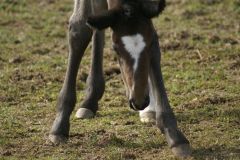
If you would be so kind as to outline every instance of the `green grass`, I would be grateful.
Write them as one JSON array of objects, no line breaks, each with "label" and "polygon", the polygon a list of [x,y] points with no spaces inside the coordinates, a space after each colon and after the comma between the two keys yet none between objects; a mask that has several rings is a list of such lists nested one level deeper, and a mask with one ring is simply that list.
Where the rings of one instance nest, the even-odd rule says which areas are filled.
[{"label": "green grass", "polygon": [[[164,136],[153,126],[141,124],[137,113],[130,111],[128,105],[120,75],[114,75],[106,76],[106,90],[104,96],[100,102],[101,107],[95,119],[89,120],[77,120],[72,115],[71,124],[70,139],[68,143],[56,147],[47,141],[48,132],[54,119],[56,100],[63,81],[66,68],[68,50],[66,37],[68,20],[72,11],[72,1],[64,0],[57,1],[51,0],[46,1],[34,0],[2,0],[0,4],[0,146],[0,159],[110,159],[114,160],[121,159],[175,159],[167,145]],[[236,160],[240,159],[240,47],[240,0],[197,0],[193,1],[173,0],[168,3],[166,10],[160,17],[154,20],[162,50],[162,66],[165,83],[171,104],[177,117],[179,126],[189,139],[193,148],[193,155],[191,159],[225,159]],[[77,84],[78,94],[78,101],[75,112],[84,96],[85,83],[79,78],[88,72],[90,61],[90,47],[83,60]],[[110,50],[109,32],[108,31],[104,57],[104,70],[118,66],[114,56]]]}]

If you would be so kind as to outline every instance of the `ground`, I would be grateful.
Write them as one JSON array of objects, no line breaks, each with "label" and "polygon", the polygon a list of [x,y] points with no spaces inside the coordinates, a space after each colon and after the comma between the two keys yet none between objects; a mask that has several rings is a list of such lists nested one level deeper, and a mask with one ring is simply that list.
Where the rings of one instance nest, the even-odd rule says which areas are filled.
[{"label": "ground", "polygon": [[[110,34],[107,30],[104,58],[104,70],[106,82],[106,91],[100,103],[100,110],[95,119],[87,120],[79,120],[72,116],[71,121],[70,139],[67,144],[55,146],[47,140],[48,134],[56,112],[56,100],[62,85],[66,69],[68,48],[67,43],[67,36],[68,19],[71,15],[73,4],[73,0],[1,0],[0,7],[0,130],[0,159],[107,159],[111,160],[124,159],[143,159],[164,160],[175,159],[167,145],[164,137],[155,126],[141,124],[137,113],[129,109],[123,85],[116,60],[116,55],[110,50]],[[162,69],[169,99],[177,118],[179,126],[189,139],[193,148],[193,156],[189,159],[223,159],[240,160],[240,44],[240,0],[197,0],[193,1],[181,0],[169,0],[166,9],[162,15],[154,20],[162,50]],[[84,96],[85,80],[89,70],[91,48],[89,47],[82,62],[77,84],[78,96],[78,102],[75,108],[75,113]]]}]

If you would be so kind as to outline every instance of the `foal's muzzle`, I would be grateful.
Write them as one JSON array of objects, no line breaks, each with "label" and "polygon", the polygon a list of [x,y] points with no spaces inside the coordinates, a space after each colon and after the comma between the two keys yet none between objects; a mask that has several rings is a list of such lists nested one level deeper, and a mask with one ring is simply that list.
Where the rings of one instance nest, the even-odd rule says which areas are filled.
[{"label": "foal's muzzle", "polygon": [[150,99],[148,95],[147,97],[145,97],[144,103],[141,105],[136,104],[135,100],[134,99],[130,99],[129,102],[130,108],[131,108],[136,111],[143,110],[149,105],[150,101]]}]

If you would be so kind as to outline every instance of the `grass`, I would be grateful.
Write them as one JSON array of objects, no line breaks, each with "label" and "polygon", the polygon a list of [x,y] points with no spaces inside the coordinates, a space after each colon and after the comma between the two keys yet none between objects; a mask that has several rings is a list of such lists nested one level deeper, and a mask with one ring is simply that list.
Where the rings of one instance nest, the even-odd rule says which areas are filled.
[{"label": "grass", "polygon": [[[139,122],[138,114],[129,110],[121,77],[117,74],[106,74],[106,89],[105,94],[100,103],[101,108],[94,120],[77,120],[72,115],[71,124],[70,139],[68,143],[56,147],[47,141],[48,133],[55,115],[55,106],[57,97],[63,81],[66,68],[68,50],[66,37],[68,20],[72,11],[72,1],[64,0],[57,1],[53,0],[42,1],[38,0],[3,0],[0,4],[0,129],[0,159],[115,159],[175,159],[167,145],[164,137],[154,126],[144,125]],[[193,155],[191,159],[227,159],[236,160],[240,159],[240,55],[240,4],[239,0],[197,0],[193,1],[177,0],[170,0],[163,14],[158,18],[154,20],[162,50],[162,67],[165,82],[170,101],[179,122],[179,126],[189,139],[193,148]],[[90,47],[83,60],[77,84],[78,94],[78,103],[75,112],[84,96],[85,83],[82,77],[88,73],[90,61]],[[114,56],[110,50],[109,32],[106,34],[107,41],[104,57],[104,70],[118,66]]]}]

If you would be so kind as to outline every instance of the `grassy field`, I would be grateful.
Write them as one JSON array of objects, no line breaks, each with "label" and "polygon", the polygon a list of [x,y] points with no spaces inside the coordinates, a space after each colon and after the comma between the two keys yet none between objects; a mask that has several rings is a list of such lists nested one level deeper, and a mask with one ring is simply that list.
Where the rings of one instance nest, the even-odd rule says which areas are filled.
[{"label": "grassy field", "polygon": [[[101,108],[94,120],[78,120],[72,116],[71,120],[70,141],[66,144],[55,146],[46,140],[56,112],[56,100],[63,81],[66,68],[68,50],[66,32],[73,5],[73,0],[0,0],[0,146],[0,159],[105,159],[109,160],[128,159],[147,159],[164,160],[174,159],[164,137],[155,126],[143,125],[139,120],[138,114],[129,109],[121,77],[118,73],[111,72],[112,68],[118,67],[115,56],[110,49],[109,32],[106,36],[106,44],[104,58],[104,65],[106,84],[106,91],[100,103]],[[189,139],[193,148],[193,155],[191,159],[223,160],[221,159],[240,160],[240,0],[169,0],[166,10],[160,17],[153,21],[158,32],[162,50],[162,64],[164,79],[171,104],[178,120],[179,126]],[[74,111],[78,108],[80,102],[84,96],[85,81],[90,62],[90,47],[86,52],[82,63],[77,85],[78,93],[78,102]]]}]

